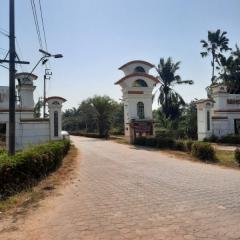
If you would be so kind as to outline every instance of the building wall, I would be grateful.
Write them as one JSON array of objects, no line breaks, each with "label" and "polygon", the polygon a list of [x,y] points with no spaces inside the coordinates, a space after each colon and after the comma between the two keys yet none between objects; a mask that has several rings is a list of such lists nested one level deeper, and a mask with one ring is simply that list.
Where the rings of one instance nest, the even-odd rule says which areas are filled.
[{"label": "building wall", "polygon": [[[218,85],[211,88],[213,101],[209,99],[197,101],[197,105],[198,127],[198,140],[202,140],[211,136],[211,135],[215,135],[219,137],[231,134],[235,134],[235,120],[240,118],[240,94],[231,94],[227,93],[227,88],[223,85]],[[211,113],[210,121],[211,125],[211,130],[207,132],[207,122],[206,113],[208,109]]]},{"label": "building wall", "polygon": [[[209,138],[212,134],[212,114],[213,112],[212,107],[212,103],[210,102],[204,102],[202,103],[197,105],[197,113],[198,131],[198,138],[199,140],[203,140],[205,138]],[[207,121],[208,116],[207,112],[209,112],[209,130],[208,127]]]},{"label": "building wall", "polygon": [[[46,142],[50,140],[50,126],[49,121],[44,121],[32,118],[32,112],[25,112],[21,113],[17,112],[16,115],[16,150],[21,150],[26,148],[33,144],[37,144]],[[5,113],[0,113],[0,123],[5,123],[6,125],[6,132],[7,134],[9,130],[8,117],[8,112],[3,112]],[[8,136],[6,133],[6,145],[8,148]]]},{"label": "building wall", "polygon": [[122,83],[121,85],[123,88],[122,92],[123,92],[124,113],[125,131],[125,135],[128,136],[130,135],[130,131],[129,124],[130,123],[132,119],[139,119],[137,112],[137,103],[141,101],[144,105],[144,115],[146,120],[148,120],[152,119],[152,91],[154,87],[154,82],[144,77],[141,77],[140,79],[144,80],[147,83],[148,87],[132,87],[135,80],[136,81],[140,77],[132,77]]},{"label": "building wall", "polygon": [[46,122],[21,122],[17,124],[16,125],[16,148],[17,150],[24,149],[34,144],[38,144],[50,141],[49,136],[50,127],[49,129],[49,123],[48,121]]}]

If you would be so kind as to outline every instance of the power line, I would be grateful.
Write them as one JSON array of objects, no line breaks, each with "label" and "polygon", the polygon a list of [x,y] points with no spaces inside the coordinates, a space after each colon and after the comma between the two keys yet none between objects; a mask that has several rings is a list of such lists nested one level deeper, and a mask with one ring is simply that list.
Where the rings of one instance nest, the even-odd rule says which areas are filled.
[{"label": "power line", "polygon": [[9,35],[3,31],[1,30],[0,29],[0,33],[5,36],[8,37],[9,37]]},{"label": "power line", "polygon": [[39,26],[38,17],[36,9],[35,1],[34,0],[30,0],[31,2],[31,4],[33,15],[35,25],[38,39],[41,50],[43,47],[42,40]]},{"label": "power line", "polygon": [[[21,49],[18,39],[16,38],[17,47],[19,52],[20,59],[23,59],[23,55]],[[22,64],[20,64],[20,67],[21,69],[23,73],[24,71]]]},{"label": "power line", "polygon": [[[20,62],[20,59],[23,59],[23,55],[21,49],[18,39],[15,37],[17,45],[17,49],[18,47],[20,57],[19,60]],[[5,36],[8,37],[9,37],[9,35],[8,31],[2,28],[0,28],[0,33]],[[0,47],[0,51],[7,53],[8,53],[8,50],[5,49]],[[20,66],[20,67],[23,72],[23,67],[21,63]]]},{"label": "power line", "polygon": [[46,50],[48,51],[47,41],[46,36],[45,26],[44,21],[42,7],[41,0],[39,0],[39,6],[41,18],[42,23],[42,27],[44,36],[45,46]]}]

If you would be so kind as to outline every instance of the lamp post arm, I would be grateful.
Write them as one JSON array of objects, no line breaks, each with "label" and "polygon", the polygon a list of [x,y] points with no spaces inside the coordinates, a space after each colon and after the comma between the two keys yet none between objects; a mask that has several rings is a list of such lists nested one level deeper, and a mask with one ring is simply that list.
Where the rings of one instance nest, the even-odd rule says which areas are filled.
[{"label": "lamp post arm", "polygon": [[32,70],[29,75],[33,73],[33,72],[39,64],[45,57],[46,59],[46,56],[45,56],[41,57],[41,58],[37,63]]}]

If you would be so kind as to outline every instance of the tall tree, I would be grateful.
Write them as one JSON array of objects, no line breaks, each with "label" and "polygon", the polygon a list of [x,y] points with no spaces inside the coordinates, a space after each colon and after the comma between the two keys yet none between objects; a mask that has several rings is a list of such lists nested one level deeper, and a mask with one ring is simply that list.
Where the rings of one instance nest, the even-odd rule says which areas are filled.
[{"label": "tall tree", "polygon": [[179,70],[180,64],[180,62],[178,62],[174,63],[170,57],[165,61],[162,57],[156,69],[157,73],[158,71],[158,76],[156,76],[160,79],[161,83],[161,84],[158,90],[155,94],[155,97],[157,94],[159,103],[162,107],[162,111],[166,118],[170,118],[172,121],[180,116],[181,112],[180,108],[185,105],[185,102],[181,95],[176,92],[173,88],[175,85],[184,84],[193,84],[193,80],[182,80],[180,76],[181,75],[176,74],[177,70]]},{"label": "tall tree", "polygon": [[229,93],[235,94],[239,94],[240,92],[240,50],[238,46],[236,44],[236,50],[232,52],[230,56],[228,57],[226,57],[222,55],[220,57],[220,61],[221,65],[220,70],[220,74],[219,79],[223,81],[223,82],[227,87]]},{"label": "tall tree", "polygon": [[232,49],[228,47],[229,40],[226,36],[227,32],[225,31],[221,32],[221,31],[219,28],[216,32],[208,31],[208,39],[206,40],[201,40],[200,42],[202,43],[202,47],[204,50],[204,51],[200,53],[202,57],[206,57],[210,55],[211,55],[212,61],[211,59],[212,72],[212,76],[211,81],[212,83],[216,80],[215,71],[216,64],[219,64],[219,59],[221,55],[222,52],[225,51],[231,50]]},{"label": "tall tree", "polygon": [[179,124],[179,128],[183,130],[185,137],[193,139],[197,139],[197,112],[196,103],[193,101],[186,105],[181,120]]},{"label": "tall tree", "polygon": [[43,101],[39,98],[38,102],[35,104],[34,109],[34,117],[36,118],[40,118],[41,114],[41,109],[43,106]]},{"label": "tall tree", "polygon": [[95,113],[98,129],[100,138],[101,137],[108,137],[110,128],[111,126],[111,119],[114,107],[114,103],[112,99],[107,96],[94,96],[94,97],[89,99],[90,104],[92,105],[95,111]]}]

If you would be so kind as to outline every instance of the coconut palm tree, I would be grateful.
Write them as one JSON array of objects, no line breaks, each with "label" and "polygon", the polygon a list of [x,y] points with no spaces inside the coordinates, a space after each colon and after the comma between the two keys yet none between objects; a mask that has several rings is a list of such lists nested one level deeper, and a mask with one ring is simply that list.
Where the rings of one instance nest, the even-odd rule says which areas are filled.
[{"label": "coconut palm tree", "polygon": [[218,79],[222,80],[223,83],[227,86],[228,90],[229,93],[238,94],[240,93],[240,50],[238,46],[236,44],[236,50],[232,52],[230,56],[228,57],[226,57],[222,55],[220,56],[220,60],[221,68],[220,75]]},{"label": "coconut palm tree", "polygon": [[95,97],[91,98],[88,100],[91,105],[94,108],[96,120],[100,137],[108,137],[111,124],[111,119],[114,107],[114,103],[112,99],[110,97],[106,96],[93,96]]},{"label": "coconut palm tree", "polygon": [[173,89],[174,85],[183,84],[193,84],[193,80],[182,80],[180,76],[176,74],[177,70],[179,70],[180,64],[180,62],[178,62],[174,63],[170,57],[165,61],[162,57],[156,69],[158,73],[157,79],[158,78],[161,82],[161,84],[159,88],[155,94],[155,97],[158,96],[158,101],[159,103],[162,107],[162,111],[166,117],[167,118],[171,118],[169,119],[173,120],[179,117],[181,113],[180,110],[181,106],[185,105],[185,102],[181,95],[179,94]]},{"label": "coconut palm tree", "polygon": [[232,49],[228,47],[229,40],[226,36],[227,32],[225,31],[221,32],[221,31],[219,28],[216,32],[208,31],[208,38],[207,40],[203,40],[199,41],[202,43],[202,48],[206,51],[204,51],[200,53],[202,57],[206,57],[210,55],[211,55],[212,59],[211,61],[212,69],[212,79],[211,77],[212,84],[216,78],[215,75],[215,63],[219,64],[219,59],[221,55],[222,52],[225,51],[231,50]]}]

